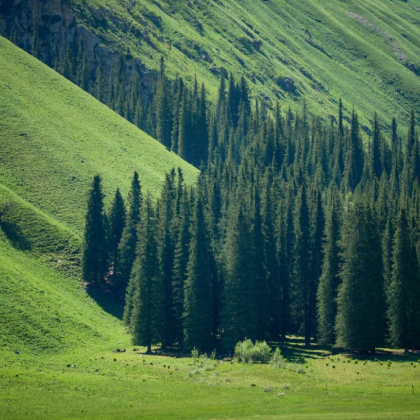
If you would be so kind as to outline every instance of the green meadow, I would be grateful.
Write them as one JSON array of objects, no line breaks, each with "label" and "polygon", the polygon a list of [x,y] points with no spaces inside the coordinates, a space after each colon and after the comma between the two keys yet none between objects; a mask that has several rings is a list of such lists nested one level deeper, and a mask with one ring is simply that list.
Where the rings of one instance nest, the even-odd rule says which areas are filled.
[{"label": "green meadow", "polygon": [[[345,355],[332,356],[323,348],[304,349],[298,339],[291,338],[282,351],[286,359],[280,369],[265,365],[242,364],[219,360],[196,361],[188,357],[180,357],[142,354],[142,349],[133,349],[126,337],[115,334],[108,344],[100,346],[82,345],[76,351],[47,355],[4,352],[0,359],[0,416],[10,419],[139,419],[349,419],[418,419],[420,411],[419,357],[398,355],[383,351],[374,358],[352,357]],[[125,353],[114,352],[124,347]]]}]

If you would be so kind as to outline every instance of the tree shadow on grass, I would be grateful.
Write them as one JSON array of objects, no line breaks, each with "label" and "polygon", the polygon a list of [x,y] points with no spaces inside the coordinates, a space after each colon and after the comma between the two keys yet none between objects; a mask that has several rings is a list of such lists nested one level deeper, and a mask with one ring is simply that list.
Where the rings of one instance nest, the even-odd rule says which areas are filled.
[{"label": "tree shadow on grass", "polygon": [[31,243],[27,240],[22,232],[20,227],[16,224],[11,222],[1,221],[0,224],[0,228],[3,232],[14,248],[23,251],[27,251],[31,250]]},{"label": "tree shadow on grass", "polygon": [[88,294],[104,311],[117,318],[122,320],[123,316],[124,308],[120,301],[113,297],[110,291],[91,287],[87,286],[86,290]]}]

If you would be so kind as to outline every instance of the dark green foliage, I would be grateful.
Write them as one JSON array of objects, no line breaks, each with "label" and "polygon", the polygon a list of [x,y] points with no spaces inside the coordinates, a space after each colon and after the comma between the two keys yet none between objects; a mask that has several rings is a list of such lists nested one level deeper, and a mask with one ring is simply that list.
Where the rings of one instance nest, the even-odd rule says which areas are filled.
[{"label": "dark green foliage", "polygon": [[310,345],[310,340],[314,325],[311,310],[311,260],[310,237],[310,227],[309,212],[306,192],[306,188],[303,184],[299,190],[295,203],[294,224],[294,236],[295,240],[294,249],[294,263],[293,282],[297,321],[302,324],[305,338],[305,345]]},{"label": "dark green foliage", "polygon": [[420,284],[419,267],[416,252],[410,233],[410,229],[407,217],[406,211],[403,207],[399,213],[397,221],[393,245],[392,262],[392,271],[391,282],[388,291],[388,299],[389,307],[388,314],[390,322],[390,339],[393,345],[403,347],[407,350],[416,346],[420,345]]},{"label": "dark green foliage", "polygon": [[175,341],[182,345],[183,343],[183,319],[182,319],[184,311],[184,287],[187,276],[187,268],[189,253],[190,231],[190,199],[188,193],[185,191],[182,197],[182,201],[179,218],[179,227],[175,245],[174,258],[172,287],[173,317],[173,334]]},{"label": "dark green foliage", "polygon": [[174,203],[176,198],[175,183],[175,170],[173,169],[170,173],[165,175],[165,181],[159,204],[159,223],[158,240],[159,258],[163,277],[164,293],[164,326],[163,347],[166,347],[172,341],[173,331],[173,305],[172,278],[174,266],[174,257],[175,239],[173,236],[172,227],[174,215]]},{"label": "dark green foliage", "polygon": [[[130,287],[133,291],[131,302],[132,307],[131,311],[130,324],[133,331],[133,344],[147,346],[147,352],[151,353],[151,345],[159,343],[162,336],[163,320],[163,282],[162,273],[160,269],[157,246],[156,233],[156,222],[150,196],[147,196],[143,204],[142,219],[139,229],[139,235],[140,239],[137,246],[137,255],[130,281]],[[128,318],[128,308],[124,317]]]},{"label": "dark green foliage", "polygon": [[[365,141],[354,109],[350,125],[344,124],[344,107],[340,99],[337,125],[333,116],[329,125],[311,114],[304,100],[302,112],[295,114],[289,109],[283,118],[279,103],[272,111],[261,98],[251,104],[249,89],[244,78],[237,82],[234,75],[221,79],[218,99],[214,110],[207,99],[205,85],[199,86],[196,78],[190,87],[180,78],[173,82],[166,77],[163,62],[154,89],[143,89],[139,75],[121,55],[107,81],[99,59],[95,74],[94,94],[121,115],[160,140],[165,146],[202,170],[196,187],[188,192],[174,171],[166,175],[153,222],[162,286],[162,310],[159,314],[160,339],[162,346],[205,347],[213,340],[221,340],[226,349],[232,350],[237,341],[246,338],[279,340],[289,334],[304,334],[306,346],[318,339],[323,343],[341,345],[353,350],[372,350],[384,342],[386,314],[391,314],[384,297],[392,282],[392,253],[396,216],[400,207],[407,208],[412,243],[420,255],[417,229],[420,210],[420,150],[413,112],[405,148],[401,144],[395,119],[391,121],[390,142],[381,130],[378,115],[374,115],[372,141]],[[142,243],[140,221],[141,191],[138,179],[134,182],[127,205],[126,223],[121,236],[122,214],[113,207],[109,220],[103,215],[104,228],[109,238],[109,268],[114,271],[112,281],[119,297],[126,295],[125,323],[131,324],[138,282],[128,280],[139,276],[139,264],[133,268],[136,245]],[[84,47],[79,36],[79,42],[70,45],[59,65],[69,78],[89,91],[91,83]]]},{"label": "dark green foliage", "polygon": [[333,190],[326,216],[325,237],[325,241],[323,247],[323,259],[322,272],[318,288],[317,297],[318,325],[319,341],[324,344],[335,343],[335,333],[334,329],[337,310],[336,300],[339,283],[340,250],[338,242],[339,240],[339,229],[340,225],[339,216],[339,207],[337,194]]},{"label": "dark green foliage", "polygon": [[86,217],[83,246],[83,262],[82,269],[84,281],[95,287],[102,286],[104,282],[107,271],[107,257],[106,234],[104,219],[104,211],[103,196],[100,176],[96,175],[94,178],[88,201],[88,207]]},{"label": "dark green foliage", "polygon": [[109,216],[109,226],[110,224],[109,240],[110,265],[115,273],[117,270],[116,264],[118,256],[118,250],[119,246],[122,236],[126,221],[126,212],[124,200],[118,188],[117,188],[114,199]]},{"label": "dark green foliage", "polygon": [[383,309],[385,304],[384,293],[381,250],[377,225],[371,207],[357,195],[353,203],[349,203],[350,207],[341,234],[342,258],[343,262],[340,275],[342,281],[338,294],[338,310],[336,322],[337,345],[353,351],[374,351],[377,346],[383,345],[384,335],[384,313]]},{"label": "dark green foliage", "polygon": [[224,301],[224,308],[222,314],[223,340],[225,348],[233,348],[237,342],[241,341],[247,338],[254,340],[257,333],[256,329],[258,324],[257,304],[256,299],[256,288],[254,275],[253,240],[251,232],[251,228],[245,217],[243,210],[239,209],[232,209],[229,224],[224,252],[225,278]]},{"label": "dark green foliage", "polygon": [[127,286],[129,281],[136,254],[136,247],[138,239],[138,225],[140,221],[140,212],[142,200],[141,188],[139,178],[137,172],[135,172],[132,182],[131,187],[127,201],[128,207],[126,222],[122,235],[118,250],[118,255],[116,261],[117,270],[114,274],[115,278],[114,283],[117,289],[117,293],[121,298],[125,295]]},{"label": "dark green foliage", "polygon": [[187,274],[184,287],[184,310],[183,317],[184,339],[185,347],[190,349],[196,346],[199,350],[206,346],[209,342],[213,324],[212,291],[211,287],[212,282],[210,265],[211,261],[209,236],[204,216],[203,201],[199,190],[196,196],[191,218],[189,253],[187,268]]}]

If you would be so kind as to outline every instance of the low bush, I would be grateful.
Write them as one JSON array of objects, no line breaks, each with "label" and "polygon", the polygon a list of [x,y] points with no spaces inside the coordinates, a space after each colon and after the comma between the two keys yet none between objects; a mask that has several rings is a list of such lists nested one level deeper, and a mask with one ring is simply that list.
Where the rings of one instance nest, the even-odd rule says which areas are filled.
[{"label": "low bush", "polygon": [[261,342],[258,341],[254,344],[251,339],[247,339],[242,342],[236,343],[234,354],[238,361],[238,362],[251,363],[269,363],[271,356],[271,349],[265,341]]},{"label": "low bush", "polygon": [[283,368],[284,363],[284,359],[278,346],[272,355],[270,361],[270,365],[274,368]]}]

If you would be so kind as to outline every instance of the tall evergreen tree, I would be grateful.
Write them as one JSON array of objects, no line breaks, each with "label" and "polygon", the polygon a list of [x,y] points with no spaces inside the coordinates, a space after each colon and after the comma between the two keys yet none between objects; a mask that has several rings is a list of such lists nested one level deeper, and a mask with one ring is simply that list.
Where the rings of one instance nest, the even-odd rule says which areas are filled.
[{"label": "tall evergreen tree", "polygon": [[410,230],[405,209],[401,208],[397,220],[392,259],[392,272],[391,283],[388,290],[388,302],[389,308],[388,313],[390,321],[390,337],[392,344],[403,347],[407,353],[409,349],[420,345],[420,282],[419,267],[415,248],[410,235]]},{"label": "tall evergreen tree", "polygon": [[209,342],[213,324],[212,292],[211,287],[212,283],[210,265],[210,247],[209,236],[205,220],[203,208],[203,201],[199,190],[195,199],[191,222],[189,252],[189,257],[187,267],[187,275],[184,288],[184,312],[183,316],[184,338],[185,347],[190,349],[195,346],[199,349],[203,349]]},{"label": "tall evergreen tree", "polygon": [[226,242],[224,253],[225,259],[225,287],[224,291],[225,295],[222,316],[223,339],[224,347],[228,349],[233,349],[237,342],[248,338],[252,340],[256,338],[256,331],[258,319],[255,291],[256,288],[254,276],[253,251],[252,237],[249,224],[246,219],[242,208],[237,209],[232,209],[231,220],[229,224],[229,229],[227,233]]},{"label": "tall evergreen tree", "polygon": [[340,275],[342,281],[338,293],[338,309],[336,323],[337,345],[353,351],[375,351],[375,348],[383,344],[384,334],[384,313],[383,309],[385,304],[383,285],[381,252],[378,231],[370,206],[359,197],[354,197],[356,202],[352,203],[346,218],[341,235],[342,258],[343,262]]},{"label": "tall evergreen tree", "polygon": [[127,202],[128,202],[128,210],[126,222],[122,235],[118,251],[118,256],[116,261],[117,269],[114,282],[117,288],[117,292],[122,298],[126,293],[127,286],[130,278],[133,265],[136,255],[136,248],[138,240],[138,225],[140,221],[140,212],[142,201],[141,187],[137,171],[135,172],[133,178]]},{"label": "tall evergreen tree", "polygon": [[85,226],[83,246],[82,272],[84,281],[95,287],[102,286],[106,275],[107,267],[107,257],[106,234],[104,222],[104,207],[103,200],[104,196],[102,191],[101,178],[98,174],[94,178],[88,201],[88,208],[85,221]]},{"label": "tall evergreen tree", "polygon": [[294,250],[294,290],[296,309],[298,313],[298,319],[303,325],[305,341],[305,345],[309,347],[311,337],[313,333],[313,321],[311,312],[310,301],[311,288],[310,287],[311,280],[310,265],[311,258],[310,241],[310,225],[309,212],[305,185],[302,185],[296,198],[294,220],[294,235],[295,239]]},{"label": "tall evergreen tree", "polygon": [[151,353],[151,346],[160,342],[162,336],[163,320],[163,286],[162,273],[160,269],[157,247],[156,234],[156,221],[149,194],[145,200],[142,213],[142,220],[139,227],[139,241],[137,247],[137,254],[134,271],[129,283],[134,282],[130,324],[133,330],[133,344],[147,347],[147,353]]},{"label": "tall evergreen tree", "polygon": [[335,333],[334,329],[337,310],[336,300],[339,283],[339,268],[340,264],[339,247],[339,229],[340,225],[338,211],[338,197],[333,192],[327,213],[325,231],[325,240],[323,248],[323,258],[322,273],[318,287],[317,298],[318,320],[318,327],[319,339],[322,344],[335,344]]},{"label": "tall evergreen tree", "polygon": [[117,270],[116,264],[118,256],[118,249],[122,236],[126,221],[126,212],[124,200],[118,188],[117,188],[114,199],[112,205],[109,217],[110,231],[110,242],[109,246],[110,258],[110,265],[115,273]]}]

